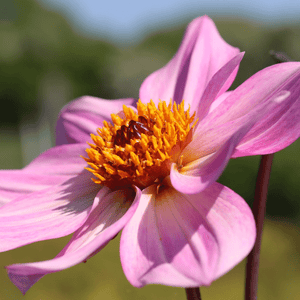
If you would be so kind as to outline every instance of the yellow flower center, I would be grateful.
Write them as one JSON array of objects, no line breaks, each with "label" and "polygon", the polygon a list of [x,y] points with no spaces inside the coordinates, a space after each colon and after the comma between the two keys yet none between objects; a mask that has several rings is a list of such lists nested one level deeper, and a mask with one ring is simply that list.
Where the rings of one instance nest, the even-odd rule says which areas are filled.
[{"label": "yellow flower center", "polygon": [[126,186],[136,185],[140,188],[144,188],[156,182],[159,183],[170,173],[170,167],[172,162],[180,161],[180,151],[191,141],[192,135],[191,129],[195,126],[196,122],[192,125],[195,117],[195,113],[190,117],[189,109],[184,112],[184,102],[178,105],[170,101],[168,106],[165,101],[160,101],[157,108],[152,100],[148,104],[144,104],[139,100],[137,104],[137,112],[123,104],[123,112],[111,115],[113,124],[103,121],[103,127],[97,129],[98,135],[90,134],[94,144],[88,143],[91,148],[86,149],[89,158],[83,157],[90,167],[85,169],[90,171],[96,177],[91,179],[98,184],[102,184],[114,189]]}]

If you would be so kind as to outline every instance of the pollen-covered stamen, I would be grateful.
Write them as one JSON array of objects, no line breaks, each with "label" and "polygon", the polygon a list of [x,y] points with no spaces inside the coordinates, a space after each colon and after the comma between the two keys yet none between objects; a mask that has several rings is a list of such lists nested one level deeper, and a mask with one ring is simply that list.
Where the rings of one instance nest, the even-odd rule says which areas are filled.
[{"label": "pollen-covered stamen", "polygon": [[171,163],[179,157],[173,152],[180,152],[181,148],[185,145],[190,136],[190,130],[195,126],[196,122],[194,122],[195,112],[190,118],[189,109],[184,112],[184,102],[178,105],[170,101],[168,106],[165,101],[160,101],[157,108],[152,100],[148,104],[144,104],[139,100],[137,107],[137,113],[127,106],[123,105],[124,118],[114,114],[111,115],[113,124],[103,121],[103,127],[97,130],[98,135],[90,134],[94,144],[87,143],[92,147],[86,150],[89,158],[84,158],[90,167],[86,169],[90,171],[97,177],[91,179],[96,183],[103,184],[113,188],[134,184],[141,188],[144,188],[152,184],[161,180],[169,174]]}]

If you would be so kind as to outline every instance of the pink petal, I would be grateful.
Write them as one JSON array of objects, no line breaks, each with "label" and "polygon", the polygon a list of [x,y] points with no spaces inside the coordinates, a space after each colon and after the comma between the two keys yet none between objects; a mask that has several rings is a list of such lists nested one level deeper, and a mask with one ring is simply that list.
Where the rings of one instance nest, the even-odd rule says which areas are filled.
[{"label": "pink petal", "polygon": [[[258,106],[252,113],[233,121],[207,132],[203,133],[203,136],[195,134],[194,138],[182,152],[182,165],[178,166],[177,164],[173,163],[171,168],[170,177],[171,182],[174,188],[180,192],[187,194],[193,194],[201,192],[212,183],[217,180],[225,168],[235,149],[247,132],[249,132],[266,108],[274,107],[278,104],[272,99],[270,101]],[[232,135],[228,137],[229,134],[233,134]]]},{"label": "pink petal", "polygon": [[122,265],[125,275],[132,285],[139,287],[149,284],[159,284],[183,287],[193,287],[210,284],[211,282],[227,272],[243,259],[250,252],[255,240],[255,224],[251,210],[241,197],[228,188],[214,182],[210,187],[200,193],[192,195],[181,194],[171,187],[166,186],[157,194],[155,185],[145,189],[136,212],[122,231],[120,253]]},{"label": "pink petal", "polygon": [[76,143],[85,143],[86,141],[90,141],[90,133],[96,133],[96,128],[102,127],[104,120],[111,121],[110,115],[113,113],[118,113],[122,108],[123,104],[128,105],[135,105],[136,100],[132,98],[113,100],[109,100],[88,96],[84,96],[73,101],[62,109],[57,123],[56,132],[56,145]]},{"label": "pink petal", "polygon": [[33,192],[39,191],[55,185],[57,185],[65,181],[69,178],[68,176],[60,175],[55,176],[26,172],[23,170],[0,170],[0,207],[19,197],[24,196]]},{"label": "pink petal", "polygon": [[[233,92],[198,124],[193,136],[191,143],[183,150],[184,164],[191,162],[199,158],[217,151],[232,135],[243,127],[249,127],[248,131],[244,132],[244,136],[253,128],[257,128],[261,123],[268,119],[268,124],[275,122],[292,106],[299,101],[298,90],[295,92],[298,88],[296,84],[300,77],[300,63],[286,63],[273,66],[261,71],[245,82]],[[294,141],[299,135],[297,120],[291,120],[292,128],[290,126],[292,133],[287,133],[288,136],[293,135]],[[279,140],[286,139],[282,136],[278,136]],[[275,68],[278,65],[279,69]]]},{"label": "pink petal", "polygon": [[91,181],[91,173],[85,170],[81,174],[72,178],[60,185],[52,187],[20,197],[14,200],[0,208],[0,251],[2,252],[35,242],[65,236],[73,232],[83,224],[88,216],[95,197],[101,186]]},{"label": "pink petal", "polygon": [[45,189],[51,186],[58,185],[81,172],[87,164],[79,155],[87,156],[85,150],[88,146],[85,144],[75,144],[73,145],[64,145],[51,148],[40,155],[22,170],[0,170],[0,207],[5,204],[21,196],[24,196],[30,193]]},{"label": "pink petal", "polygon": [[[203,16],[192,21],[187,28],[184,38],[179,49],[174,57],[166,66],[151,74],[143,83],[140,89],[140,98],[144,103],[149,102],[151,98],[157,104],[159,99],[167,101],[171,99],[179,103],[184,99],[186,103],[191,105],[192,112],[198,108],[200,100],[207,85],[215,73],[239,53],[238,49],[227,44],[219,34],[215,25],[209,17]],[[224,86],[225,90],[232,84],[237,72],[237,67],[234,72],[229,76]]]},{"label": "pink petal", "polygon": [[275,152],[287,146],[298,138],[300,130],[299,113],[299,103],[300,90],[299,86],[300,74],[300,63],[282,63],[267,68],[257,73],[232,92],[220,105],[205,117],[202,121],[198,123],[193,142],[188,147],[192,150],[197,148],[199,152],[208,152],[215,147],[234,130],[234,126],[250,121],[256,119],[253,127],[241,142],[237,148],[241,147],[240,154],[236,153],[235,157],[237,156],[261,154]]},{"label": "pink petal", "polygon": [[[236,148],[250,131],[253,133],[253,128],[262,128],[256,126],[261,124],[268,125],[277,120],[295,104],[299,107],[299,84],[300,80],[299,63],[295,65],[288,64],[280,68],[282,78],[281,83],[278,79],[279,75],[271,82],[267,86],[270,90],[265,91],[264,83],[268,83],[269,77],[269,73],[266,69],[260,72],[257,76],[253,76],[253,81],[249,80],[234,91],[204,118],[198,125],[191,141],[182,152],[182,163],[183,167],[174,165],[172,166],[170,178],[173,186],[179,191],[187,194],[200,192],[219,177]],[[300,122],[294,119],[289,122],[295,127],[291,134],[285,134],[295,139],[299,136],[300,130]],[[282,131],[282,136],[278,135],[279,141],[287,141]],[[273,90],[269,87],[274,84]],[[271,68],[274,72],[278,69]],[[257,147],[264,147],[258,144]],[[251,146],[255,149],[255,144]],[[228,104],[232,104],[231,108]]]},{"label": "pink petal", "polygon": [[209,108],[209,112],[207,113],[210,113],[218,107],[232,92],[233,91],[229,91],[225,92],[216,98]]},{"label": "pink petal", "polygon": [[283,97],[288,96],[285,100],[281,102],[278,108],[271,111],[251,129],[241,141],[233,155],[233,157],[237,157],[255,155],[260,155],[272,153],[279,151],[290,145],[299,138],[300,134],[300,69],[296,74],[286,81],[285,84],[282,88],[282,92],[277,92],[279,101],[281,100],[280,95]]},{"label": "pink petal", "polygon": [[61,252],[54,259],[41,262],[20,264],[16,264],[6,267],[11,281],[25,294],[30,287],[41,278],[48,273],[57,272],[75,265],[84,261],[98,252],[120,231],[131,218],[135,211],[141,194],[140,190],[136,189],[136,195],[129,190],[121,190],[113,192],[104,187],[97,195],[89,217],[83,225],[74,234],[71,240]]},{"label": "pink petal", "polygon": [[87,164],[84,159],[79,156],[87,156],[85,150],[90,147],[85,143],[81,144],[63,145],[54,147],[46,151],[40,155],[35,159],[27,166],[23,170],[27,172],[32,172],[40,174],[55,175],[59,175],[74,176],[82,172],[83,168],[87,166]]}]

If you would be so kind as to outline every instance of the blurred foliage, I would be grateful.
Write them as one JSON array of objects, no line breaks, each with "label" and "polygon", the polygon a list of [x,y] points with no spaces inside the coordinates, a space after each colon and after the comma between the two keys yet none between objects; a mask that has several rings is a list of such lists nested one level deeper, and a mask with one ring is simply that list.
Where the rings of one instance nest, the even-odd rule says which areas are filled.
[{"label": "blurred foliage", "polygon": [[[8,12],[13,11],[6,19],[3,15],[0,25],[0,69],[0,100],[5,106],[0,112],[0,119],[2,124],[17,124],[24,116],[39,112],[39,102],[44,95],[40,90],[44,78],[50,73],[60,74],[67,79],[71,86],[70,99],[86,94],[109,98],[113,93],[110,84],[110,66],[112,57],[116,55],[118,51],[115,47],[106,42],[88,39],[75,33],[65,19],[57,13],[48,11],[32,0],[16,0],[12,2],[8,0],[4,0],[6,6],[2,1],[1,5],[9,7]],[[53,91],[57,87],[53,86]]]},{"label": "blurred foliage", "polygon": [[[43,106],[41,104],[45,99],[59,109],[68,101],[86,94],[108,99],[131,97],[138,97],[139,88],[144,79],[152,72],[165,65],[177,50],[183,35],[185,26],[166,31],[162,30],[147,37],[139,44],[131,47],[122,48],[107,42],[81,36],[74,31],[63,17],[42,7],[33,0],[2,0],[0,15],[0,99],[1,103],[0,118],[0,169],[21,168],[22,164],[19,137],[17,127],[22,120],[40,114]],[[99,254],[85,264],[44,278],[23,298],[20,293],[9,281],[4,272],[0,273],[1,290],[0,299],[152,299],[159,297],[166,299],[184,299],[184,290],[159,286],[149,286],[140,290],[134,288],[126,281],[119,262],[118,247],[119,238],[116,238]],[[232,87],[233,89],[259,70],[274,63],[269,55],[269,50],[285,51],[293,60],[300,60],[300,26],[268,27],[242,20],[214,19],[221,35],[230,44],[246,52],[237,78]],[[259,299],[298,299],[300,279],[299,262],[299,229],[295,226],[268,221],[263,244],[259,294]],[[275,155],[270,185],[267,209],[268,216],[274,220],[289,221],[299,225],[300,208],[299,159],[300,140]],[[241,195],[251,206],[254,193],[255,180],[260,157],[247,157],[231,160],[219,181],[228,186]],[[48,241],[31,245],[2,254],[1,266],[16,262],[44,260],[55,256],[66,242],[67,237],[56,241]],[[202,288],[204,299],[242,299],[244,268],[242,264],[213,284],[211,288]]]},{"label": "blurred foliage", "polygon": [[[166,64],[176,51],[182,38],[185,26],[171,30],[157,32],[146,38],[138,45],[127,48],[119,48],[110,43],[82,36],[73,31],[68,22],[59,14],[45,9],[33,0],[2,0],[2,7],[0,18],[0,69],[0,101],[5,104],[0,113],[0,127],[9,124],[15,125],[24,117],[39,112],[41,100],[45,97],[43,89],[45,79],[51,75],[65,79],[52,85],[53,93],[57,90],[57,85],[67,84],[69,92],[64,99],[57,99],[61,106],[67,101],[86,94],[108,99],[130,97],[137,97],[140,84],[150,73]],[[300,47],[299,37],[300,26],[280,27],[276,29],[263,27],[257,24],[241,20],[221,20],[215,19],[219,31],[226,41],[246,52],[240,68],[239,74],[233,88],[239,84],[259,70],[273,63],[269,55],[269,50],[285,51],[295,60],[299,59]]]}]

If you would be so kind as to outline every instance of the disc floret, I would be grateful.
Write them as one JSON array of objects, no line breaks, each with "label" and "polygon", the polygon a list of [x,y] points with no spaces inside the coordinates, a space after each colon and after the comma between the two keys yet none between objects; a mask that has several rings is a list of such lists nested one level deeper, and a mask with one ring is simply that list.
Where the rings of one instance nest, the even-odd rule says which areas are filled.
[{"label": "disc floret", "polygon": [[89,158],[84,158],[89,166],[87,169],[97,178],[91,178],[95,183],[106,185],[113,188],[130,185],[135,185],[140,188],[144,188],[152,184],[161,180],[169,174],[171,163],[177,159],[179,151],[186,145],[186,140],[191,139],[191,130],[195,125],[195,112],[191,117],[189,110],[184,111],[184,100],[179,104],[170,102],[168,106],[165,101],[160,101],[157,108],[152,100],[148,104],[144,104],[139,100],[137,104],[137,109],[136,113],[132,108],[123,105],[123,112],[111,115],[112,123],[103,121],[103,127],[97,129],[97,135],[90,134],[94,144],[88,143],[91,148],[86,149]]}]

